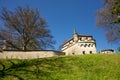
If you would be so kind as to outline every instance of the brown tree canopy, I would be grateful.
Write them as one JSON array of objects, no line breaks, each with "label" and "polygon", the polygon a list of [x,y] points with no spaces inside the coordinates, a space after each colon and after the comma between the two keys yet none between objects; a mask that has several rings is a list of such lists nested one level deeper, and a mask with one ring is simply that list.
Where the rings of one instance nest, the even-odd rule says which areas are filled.
[{"label": "brown tree canopy", "polygon": [[[106,36],[108,41],[112,42],[113,41],[119,41],[120,39],[120,31],[119,33],[120,29],[120,25],[118,21],[119,21],[119,17],[118,13],[120,12],[116,12],[119,10],[116,11],[117,8],[118,8],[120,7],[118,7],[120,3],[119,4],[119,0],[104,0],[104,5],[102,9],[101,7],[101,9],[97,11],[97,26],[103,28],[105,31]],[[116,4],[117,6],[116,8]]]},{"label": "brown tree canopy", "polygon": [[0,41],[3,42],[3,40],[6,40],[7,45],[9,48],[7,49],[19,50],[17,49],[22,50],[29,50],[44,49],[53,47],[53,45],[55,42],[53,39],[53,37],[50,32],[50,30],[46,27],[48,27],[46,23],[45,19],[40,16],[38,9],[32,9],[28,6],[24,8],[20,7],[17,7],[15,10],[15,11],[8,10],[7,8],[3,8],[2,11],[1,15],[0,16],[1,21],[5,24],[4,25],[3,27],[0,27]]}]

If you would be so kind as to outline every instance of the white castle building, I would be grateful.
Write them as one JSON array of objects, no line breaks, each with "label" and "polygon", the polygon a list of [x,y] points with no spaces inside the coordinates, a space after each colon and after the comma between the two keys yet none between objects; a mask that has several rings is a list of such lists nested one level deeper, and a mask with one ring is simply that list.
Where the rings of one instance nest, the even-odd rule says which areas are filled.
[{"label": "white castle building", "polygon": [[96,50],[96,42],[94,38],[93,40],[93,36],[87,35],[80,35],[76,32],[76,28],[74,31],[73,38],[70,39],[66,41],[62,44],[62,48],[61,49],[63,53],[64,51],[66,55],[71,55],[86,54],[93,54],[97,53]]}]

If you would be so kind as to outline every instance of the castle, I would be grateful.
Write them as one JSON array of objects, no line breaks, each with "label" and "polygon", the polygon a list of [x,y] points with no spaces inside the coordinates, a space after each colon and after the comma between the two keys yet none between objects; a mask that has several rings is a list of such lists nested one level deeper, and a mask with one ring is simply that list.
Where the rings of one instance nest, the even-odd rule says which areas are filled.
[{"label": "castle", "polygon": [[87,35],[81,35],[76,32],[76,29],[74,29],[73,38],[70,39],[66,41],[62,44],[62,49],[61,49],[63,53],[64,51],[66,55],[71,55],[86,54],[93,54],[97,53],[96,50],[96,42],[94,38],[93,40],[93,36]]},{"label": "castle", "polygon": [[[76,30],[77,29],[74,29],[73,38],[70,39],[66,41],[62,44],[61,51],[51,50],[31,50],[27,51],[11,50],[7,50],[7,44],[5,40],[3,47],[3,51],[0,51],[0,59],[31,59],[40,58],[51,57],[55,56],[68,55],[73,55],[88,54],[95,54],[97,53],[96,48],[96,40],[92,37],[94,36],[88,35],[82,35],[77,33]],[[101,54],[113,54],[114,52],[115,51],[110,49],[108,50],[103,50],[102,49]]]}]

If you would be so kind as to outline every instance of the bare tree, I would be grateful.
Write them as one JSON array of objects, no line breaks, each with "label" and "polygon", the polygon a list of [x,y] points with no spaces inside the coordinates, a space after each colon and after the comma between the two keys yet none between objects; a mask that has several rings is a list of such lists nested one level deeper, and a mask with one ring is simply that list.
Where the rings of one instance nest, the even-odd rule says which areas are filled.
[{"label": "bare tree", "polygon": [[[109,42],[119,41],[120,39],[120,25],[117,21],[119,20],[118,17],[119,16],[118,13],[115,12],[116,7],[115,9],[117,3],[117,6],[120,5],[120,2],[115,2],[119,0],[104,0],[104,4],[103,8],[97,11],[97,26],[103,28],[105,31],[107,39]],[[117,8],[119,8],[118,6]]]},{"label": "bare tree", "polygon": [[50,31],[47,27],[47,25],[45,19],[40,16],[38,9],[32,9],[28,6],[24,8],[20,7],[18,7],[14,10],[16,11],[11,11],[6,8],[3,8],[2,10],[2,14],[1,12],[0,18],[3,22],[4,23],[4,27],[0,29],[0,40],[6,40],[8,46],[11,51],[11,49],[16,50],[14,49],[21,50],[27,50],[44,49],[53,47],[53,45],[55,42],[53,39],[52,41],[53,37],[50,32]]}]

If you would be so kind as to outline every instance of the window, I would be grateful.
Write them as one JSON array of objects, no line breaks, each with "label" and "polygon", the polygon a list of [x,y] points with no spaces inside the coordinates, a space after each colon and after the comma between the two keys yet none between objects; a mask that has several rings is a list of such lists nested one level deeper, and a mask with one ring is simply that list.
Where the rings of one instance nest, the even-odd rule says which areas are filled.
[{"label": "window", "polygon": [[79,39],[82,40],[81,36]]},{"label": "window", "polygon": [[92,51],[90,51],[90,54],[92,54]]},{"label": "window", "polygon": [[92,48],[94,44],[92,44],[91,46]]},{"label": "window", "polygon": [[90,47],[92,45],[90,44],[87,46]]},{"label": "window", "polygon": [[85,51],[83,51],[83,54],[85,54]]},{"label": "window", "polygon": [[79,46],[82,47],[84,45],[82,44]]},{"label": "window", "polygon": [[91,47],[94,47],[95,45],[96,44],[92,44]]},{"label": "window", "polygon": [[75,53],[72,53],[72,55],[75,55]]},{"label": "window", "polygon": [[87,44],[85,44],[84,47],[87,47]]}]

